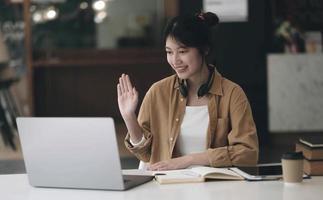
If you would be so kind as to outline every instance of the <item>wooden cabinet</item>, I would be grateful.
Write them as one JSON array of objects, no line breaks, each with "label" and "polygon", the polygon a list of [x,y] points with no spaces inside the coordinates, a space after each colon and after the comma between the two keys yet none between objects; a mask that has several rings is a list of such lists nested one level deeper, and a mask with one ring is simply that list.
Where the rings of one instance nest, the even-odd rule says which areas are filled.
[{"label": "wooden cabinet", "polygon": [[117,120],[121,119],[118,108],[117,101],[117,91],[116,87],[120,76],[123,72],[129,74],[137,89],[140,95],[140,102],[151,84],[171,74],[171,69],[166,62],[166,58],[163,52],[158,50],[129,49],[127,50],[89,50],[59,51],[54,56],[55,60],[39,60],[34,63],[34,111],[36,116],[109,116],[113,117]]}]

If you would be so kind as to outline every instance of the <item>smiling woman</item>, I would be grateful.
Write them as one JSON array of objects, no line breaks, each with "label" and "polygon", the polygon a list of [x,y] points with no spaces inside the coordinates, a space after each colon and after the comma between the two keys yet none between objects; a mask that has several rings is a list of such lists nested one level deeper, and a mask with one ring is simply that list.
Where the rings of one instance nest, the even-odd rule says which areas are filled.
[{"label": "smiling woman", "polygon": [[236,84],[221,76],[214,67],[207,62],[206,57],[211,47],[210,29],[217,25],[219,20],[215,13],[199,13],[195,15],[174,17],[167,25],[164,34],[165,47],[167,55],[167,61],[176,74],[159,81],[151,86],[144,99],[137,119],[135,113],[138,102],[138,93],[127,74],[122,74],[117,87],[119,109],[128,129],[128,134],[125,139],[125,143],[128,149],[141,160],[149,163],[148,170],[165,170],[186,168],[192,165],[206,165],[214,167],[227,166],[237,166],[256,165],[258,158],[258,142],[256,129],[248,99],[242,89]]}]

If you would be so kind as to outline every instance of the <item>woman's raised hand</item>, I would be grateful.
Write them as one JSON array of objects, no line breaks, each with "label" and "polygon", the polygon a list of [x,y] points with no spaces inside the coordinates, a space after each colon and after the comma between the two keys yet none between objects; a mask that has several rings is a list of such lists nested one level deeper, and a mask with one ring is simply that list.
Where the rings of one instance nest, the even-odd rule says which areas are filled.
[{"label": "woman's raised hand", "polygon": [[137,107],[138,101],[138,93],[135,88],[135,87],[132,86],[129,76],[123,73],[119,79],[119,82],[117,86],[118,100],[118,104],[120,112],[124,120],[128,119],[132,117],[135,117],[135,111]]}]

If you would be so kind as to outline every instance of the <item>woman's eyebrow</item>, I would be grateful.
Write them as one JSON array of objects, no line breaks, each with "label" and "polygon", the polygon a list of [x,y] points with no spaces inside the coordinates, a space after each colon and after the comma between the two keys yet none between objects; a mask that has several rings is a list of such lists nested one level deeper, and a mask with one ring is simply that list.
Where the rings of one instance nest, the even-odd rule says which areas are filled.
[{"label": "woman's eyebrow", "polygon": [[[185,46],[180,46],[175,49],[187,49],[189,47]],[[166,46],[165,49],[169,50],[173,50],[171,48]]]}]

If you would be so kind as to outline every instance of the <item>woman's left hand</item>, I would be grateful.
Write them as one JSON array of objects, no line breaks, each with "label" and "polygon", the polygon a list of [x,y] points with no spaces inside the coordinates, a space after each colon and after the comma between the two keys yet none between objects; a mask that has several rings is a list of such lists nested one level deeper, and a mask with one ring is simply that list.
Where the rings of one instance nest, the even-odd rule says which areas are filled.
[{"label": "woman's left hand", "polygon": [[180,157],[164,161],[162,161],[152,164],[148,166],[148,170],[156,171],[169,170],[181,169],[189,167],[191,164],[191,158],[188,156],[184,156]]}]

